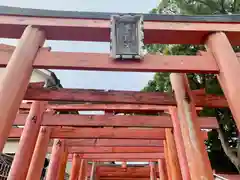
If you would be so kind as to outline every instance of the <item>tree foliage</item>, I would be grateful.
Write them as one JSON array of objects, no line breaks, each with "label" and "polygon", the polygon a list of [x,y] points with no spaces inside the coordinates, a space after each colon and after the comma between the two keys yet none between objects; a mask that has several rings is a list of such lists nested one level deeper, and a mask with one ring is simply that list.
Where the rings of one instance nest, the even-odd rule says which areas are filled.
[{"label": "tree foliage", "polygon": [[153,10],[153,11],[162,13],[167,14],[180,14],[195,15],[199,15],[220,14],[235,14],[239,12],[240,10],[240,5],[239,0],[162,0],[161,2],[156,9]]},{"label": "tree foliage", "polygon": [[[202,116],[215,116],[217,119],[220,127],[219,130],[213,130],[209,132],[209,138],[206,142],[206,147],[209,153],[209,157],[213,168],[217,171],[236,171],[240,172],[240,141],[236,125],[229,108],[205,108],[198,114]],[[158,7],[152,10],[151,13],[170,14],[199,15],[222,14],[235,14],[240,12],[240,1],[236,0],[162,0]],[[205,50],[204,46],[184,45],[170,45],[154,44],[154,45],[145,45],[146,50],[150,53],[156,53],[166,55],[195,55],[200,50]],[[223,95],[222,90],[214,74],[202,74],[190,73],[188,76],[191,89],[205,89],[206,93],[212,93],[220,95]],[[144,87],[143,91],[149,91],[172,92],[169,77],[169,73],[156,73],[153,79],[149,81],[146,87]],[[240,47],[234,47],[234,51],[239,51]]]}]

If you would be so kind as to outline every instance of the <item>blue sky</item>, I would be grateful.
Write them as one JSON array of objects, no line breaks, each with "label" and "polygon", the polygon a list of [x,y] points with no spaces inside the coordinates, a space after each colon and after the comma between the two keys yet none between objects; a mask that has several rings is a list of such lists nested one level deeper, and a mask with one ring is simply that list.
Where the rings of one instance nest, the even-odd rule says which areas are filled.
[{"label": "blue sky", "polygon": [[[153,8],[157,6],[159,0],[43,0],[39,1],[35,0],[0,0],[0,5],[4,5],[27,8],[49,9],[54,10],[88,11],[103,12],[143,13],[147,13]],[[75,88],[98,89],[130,90],[141,90],[153,76],[153,73],[141,73],[119,72],[106,72],[84,71],[75,71],[63,70],[59,71],[57,70],[53,70],[61,81],[62,85],[66,88]],[[109,52],[109,43],[80,42],[47,41],[45,45],[51,46],[53,50],[75,52],[97,52],[104,53]],[[7,40],[5,39],[0,41],[3,43],[14,44],[17,42],[14,40]]]}]

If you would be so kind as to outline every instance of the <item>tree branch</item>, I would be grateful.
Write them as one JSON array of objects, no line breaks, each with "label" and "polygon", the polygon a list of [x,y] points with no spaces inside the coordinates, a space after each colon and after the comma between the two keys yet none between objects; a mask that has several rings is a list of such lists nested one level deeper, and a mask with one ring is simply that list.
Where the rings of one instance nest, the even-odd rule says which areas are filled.
[{"label": "tree branch", "polygon": [[225,139],[222,131],[220,127],[218,130],[217,128],[217,130],[221,144],[223,149],[225,153],[229,158],[232,163],[234,164],[240,174],[240,162],[237,156],[236,155],[229,146],[228,142]]},{"label": "tree branch", "polygon": [[226,12],[224,5],[224,0],[221,0],[221,8],[222,8],[220,12],[224,14],[226,14],[227,10]]},{"label": "tree branch", "polygon": [[[238,132],[237,146],[237,157],[240,159],[240,132]],[[239,160],[239,161],[240,161],[240,160]]]},{"label": "tree branch", "polygon": [[[206,6],[211,10],[213,10],[213,7],[205,1],[199,0],[198,1],[198,2]],[[218,9],[217,6],[216,8]],[[219,10],[220,10],[220,9],[219,8]]]},{"label": "tree branch", "polygon": [[237,0],[234,0],[232,8],[232,13],[235,13],[237,4]]},{"label": "tree branch", "polygon": [[194,82],[195,88],[196,89],[200,89],[201,87],[201,83],[200,83],[193,77],[197,76],[193,73],[191,73],[192,77],[191,79],[190,77],[190,80],[193,84]]},{"label": "tree branch", "polygon": [[[222,113],[220,110],[216,109],[215,109],[217,121],[219,125],[219,129],[217,129],[219,139],[221,143],[221,145],[225,153],[233,164],[234,164],[240,174],[240,159],[238,157],[240,157],[240,156],[238,156],[238,151],[236,154],[231,148],[229,145],[228,141],[226,140],[224,136],[222,124],[220,122],[222,118],[220,114],[219,115],[219,110]],[[226,112],[223,112],[224,115],[223,116],[224,119],[228,118],[228,114],[227,116]],[[239,141],[240,139],[238,139],[238,143]],[[240,148],[240,147],[236,147],[239,148]],[[240,145],[239,143],[238,145]]]},{"label": "tree branch", "polygon": [[[208,7],[213,13],[213,14],[217,13],[215,11],[223,12],[222,11],[217,5],[218,5],[217,3],[215,7],[214,5],[214,7],[210,5],[207,1],[199,0],[196,1]],[[226,11],[225,12],[226,14]]]},{"label": "tree branch", "polygon": [[199,2],[199,3],[203,4],[211,9],[213,8],[205,1],[199,0],[198,0]]}]

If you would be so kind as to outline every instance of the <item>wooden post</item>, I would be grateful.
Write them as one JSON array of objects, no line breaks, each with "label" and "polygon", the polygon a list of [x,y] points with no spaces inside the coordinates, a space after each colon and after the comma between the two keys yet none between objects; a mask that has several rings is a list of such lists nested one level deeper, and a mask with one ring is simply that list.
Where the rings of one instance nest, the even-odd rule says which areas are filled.
[{"label": "wooden post", "polygon": [[194,101],[193,100],[190,88],[189,89],[188,81],[186,75],[182,74],[172,73],[170,76],[172,86],[177,103],[178,115],[179,120],[186,154],[188,162],[191,179],[200,179],[213,180],[213,176],[210,164],[207,153],[205,148],[203,136],[201,132],[200,127],[197,121],[197,115]]},{"label": "wooden post", "polygon": [[175,107],[169,107],[169,113],[170,113],[173,125],[173,130],[174,138],[177,150],[178,158],[180,166],[181,173],[182,175],[182,179],[185,180],[190,180],[190,175],[188,166],[187,159],[184,147],[183,139],[180,127],[180,123],[178,118],[177,115],[177,108]]},{"label": "wooden post", "polygon": [[127,162],[125,161],[121,163],[123,164],[122,165],[121,164],[122,168],[127,168]]},{"label": "wooden post", "polygon": [[79,173],[79,177],[78,180],[85,180],[86,176],[87,168],[87,161],[84,159],[81,160],[81,161]]},{"label": "wooden post", "polygon": [[159,175],[159,179],[162,180],[167,180],[167,178],[164,165],[164,161],[161,159],[158,160]]},{"label": "wooden post", "polygon": [[95,180],[96,178],[95,179],[96,175],[95,173],[96,171],[96,162],[92,162],[92,167],[91,171],[90,180]]},{"label": "wooden post", "polygon": [[51,131],[51,128],[42,126],[40,130],[37,141],[32,158],[28,172],[26,180],[39,179],[40,179],[46,156],[49,143]]},{"label": "wooden post", "polygon": [[33,70],[32,66],[36,55],[38,51],[39,47],[43,45],[45,38],[44,32],[32,26],[28,26],[25,30],[20,40],[9,61],[3,76],[0,82],[0,125],[1,123],[0,130],[0,151],[2,152],[5,143],[7,139],[22,100],[24,96]]},{"label": "wooden post", "polygon": [[95,180],[100,180],[99,170],[100,172],[99,167],[99,165],[98,167],[99,163],[98,161],[97,163],[95,173]]},{"label": "wooden post", "polygon": [[63,153],[61,159],[60,167],[58,175],[58,180],[64,180],[65,176],[65,172],[68,159],[68,152],[67,148],[65,148]]},{"label": "wooden post", "polygon": [[182,178],[181,174],[180,167],[177,154],[177,151],[173,135],[172,130],[172,129],[167,128],[169,129],[165,129],[166,135],[166,139],[168,151],[169,164],[171,169],[171,179],[174,180],[181,180]]},{"label": "wooden post", "polygon": [[166,140],[165,139],[163,143],[164,147],[164,154],[166,166],[167,176],[169,180],[171,180],[172,179],[171,174],[171,169],[169,159],[169,155],[168,148]]},{"label": "wooden post", "polygon": [[24,129],[20,139],[19,147],[14,157],[8,177],[8,180],[25,180],[28,172],[29,167],[38,135],[42,119],[42,115],[44,111],[45,106],[45,102],[34,101],[32,105],[24,127]]},{"label": "wooden post", "polygon": [[52,151],[51,157],[48,169],[46,177],[46,180],[56,180],[56,179],[58,176],[60,165],[62,155],[64,151],[64,141],[59,139],[55,139],[54,142],[53,146]]},{"label": "wooden post", "polygon": [[73,156],[72,167],[71,171],[70,180],[78,180],[80,167],[81,161],[79,154],[75,154],[74,152]]},{"label": "wooden post", "polygon": [[149,163],[150,171],[150,180],[156,180],[156,175],[155,166],[155,162],[151,162]]},{"label": "wooden post", "polygon": [[209,36],[206,43],[209,51],[212,52],[213,56],[214,56],[218,66],[220,70],[220,72],[218,75],[219,81],[227,100],[237,126],[239,131],[240,131],[240,113],[239,109],[240,103],[240,98],[239,94],[240,88],[240,84],[236,82],[238,82],[240,74],[240,66],[239,61],[227,37],[225,33],[221,32],[217,32],[210,35]]}]

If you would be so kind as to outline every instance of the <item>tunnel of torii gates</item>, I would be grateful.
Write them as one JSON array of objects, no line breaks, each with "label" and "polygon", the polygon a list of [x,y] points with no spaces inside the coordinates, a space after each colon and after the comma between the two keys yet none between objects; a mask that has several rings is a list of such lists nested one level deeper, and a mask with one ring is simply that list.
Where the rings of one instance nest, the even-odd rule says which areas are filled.
[{"label": "tunnel of torii gates", "polygon": [[[20,9],[8,11],[0,7],[0,38],[19,38],[17,46],[0,45],[0,66],[7,68],[0,82],[0,146],[1,152],[8,139],[15,138],[20,138],[18,149],[16,153],[7,180],[40,179],[46,153],[52,153],[46,176],[46,180],[63,180],[65,171],[66,163],[72,161],[70,180],[95,179],[106,180],[115,179],[155,179],[188,180],[213,179],[213,174],[203,140],[207,138],[206,131],[200,130],[218,128],[217,120],[213,117],[198,117],[196,113],[204,107],[229,107],[240,130],[240,112],[238,108],[240,104],[240,86],[238,82],[240,75],[240,66],[238,54],[233,51],[232,45],[240,45],[240,22],[238,16],[184,16],[154,15],[144,14],[144,44],[203,44],[207,47],[205,52],[200,52],[193,56],[168,56],[157,54],[146,54],[141,61],[129,60],[117,61],[109,57],[109,54],[73,52],[58,52],[42,46],[45,40],[64,40],[110,42],[110,13],[86,13]],[[150,72],[171,72],[170,79],[173,90],[173,94],[158,92],[111,91],[78,89],[50,89],[43,87],[43,83],[29,83],[30,78],[33,68],[51,69],[115,71]],[[190,90],[186,73],[195,73],[216,74],[225,96],[210,95],[205,93],[204,89]],[[102,115],[56,114],[60,111],[101,110],[107,112]],[[164,115],[155,116],[139,115],[114,115],[113,112],[124,113],[150,113],[163,111]],[[128,166],[125,162],[150,162],[147,166]],[[116,161],[123,162],[121,166],[113,166],[105,162]],[[75,104],[56,104],[47,102],[69,101]],[[21,100],[30,100],[26,104]]]}]

